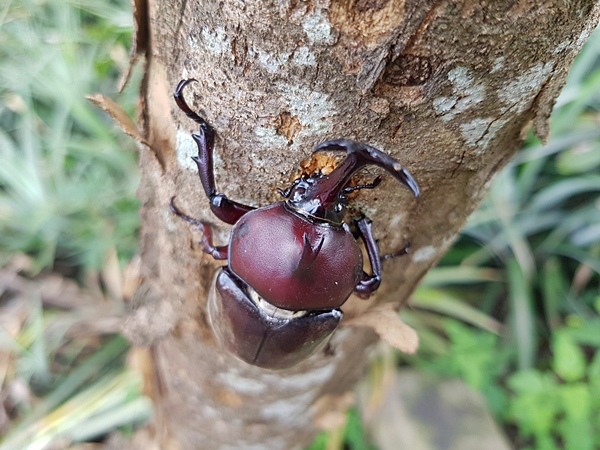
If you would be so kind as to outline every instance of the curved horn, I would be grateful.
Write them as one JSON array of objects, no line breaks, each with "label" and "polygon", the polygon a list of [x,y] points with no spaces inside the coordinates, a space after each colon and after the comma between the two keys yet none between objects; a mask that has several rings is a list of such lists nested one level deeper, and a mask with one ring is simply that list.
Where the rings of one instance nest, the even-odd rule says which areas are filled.
[{"label": "curved horn", "polygon": [[347,158],[339,164],[329,176],[330,179],[335,180],[335,187],[329,187],[333,191],[341,189],[346,185],[350,178],[355,172],[368,165],[375,165],[383,168],[391,174],[411,191],[415,197],[419,197],[420,193],[420,189],[417,183],[410,173],[397,161],[387,154],[378,149],[367,144],[347,139],[334,139],[319,144],[314,148],[312,153],[327,150],[342,150],[347,152]]}]

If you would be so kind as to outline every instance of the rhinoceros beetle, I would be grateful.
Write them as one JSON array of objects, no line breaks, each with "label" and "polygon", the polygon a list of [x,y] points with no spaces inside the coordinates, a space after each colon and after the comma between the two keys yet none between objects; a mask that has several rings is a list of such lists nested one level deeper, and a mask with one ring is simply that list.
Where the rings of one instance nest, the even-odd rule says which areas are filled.
[{"label": "rhinoceros beetle", "polygon": [[[364,299],[378,289],[381,281],[381,257],[372,230],[372,221],[365,216],[354,221],[352,229],[344,220],[349,193],[357,190],[375,188],[383,178],[377,177],[372,183],[352,186],[351,177],[364,166],[373,165],[382,167],[403,184],[418,198],[420,192],[416,181],[395,159],[371,146],[346,139],[329,140],[316,146],[312,151],[344,150],[347,157],[328,175],[317,173],[296,179],[287,190],[279,190],[285,201],[258,208],[237,203],[216,190],[213,163],[215,131],[200,115],[190,109],[183,96],[183,90],[193,79],[180,81],[174,93],[175,103],[186,115],[200,125],[199,133],[192,136],[198,147],[198,156],[192,157],[198,167],[199,177],[213,213],[222,221],[233,225],[228,246],[213,245],[211,226],[181,212],[171,199],[171,211],[201,231],[203,250],[217,260],[228,260],[228,264],[219,270],[212,285],[207,307],[209,319],[218,343],[247,363],[269,369],[289,368],[311,355],[324,344],[339,324],[343,314],[340,309],[353,292]],[[364,272],[362,252],[357,242],[358,237],[364,242],[371,267],[371,275]]]}]

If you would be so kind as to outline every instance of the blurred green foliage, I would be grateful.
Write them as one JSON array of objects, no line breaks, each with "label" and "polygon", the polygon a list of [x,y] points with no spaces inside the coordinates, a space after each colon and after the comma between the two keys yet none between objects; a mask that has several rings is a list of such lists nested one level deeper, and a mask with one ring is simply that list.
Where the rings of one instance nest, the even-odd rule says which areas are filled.
[{"label": "blurred green foliage", "polygon": [[[128,2],[87,1],[80,2],[14,0],[0,6],[0,160],[0,261],[6,263],[17,251],[31,254],[37,270],[52,267],[57,261],[72,268],[100,269],[109,250],[116,248],[124,261],[129,260],[137,249],[138,204],[134,194],[138,181],[134,143],[120,132],[105,114],[86,100],[86,95],[100,92],[110,96],[115,94],[119,76],[128,60],[126,47],[130,42],[132,23]],[[134,115],[135,89],[130,89],[118,97],[127,113]]]},{"label": "blurred green foliage", "polygon": [[374,450],[378,449],[369,441],[362,424],[360,415],[356,408],[349,408],[347,415],[347,419],[345,425],[339,430],[329,433],[323,432],[318,435],[313,442],[306,450],[331,450],[335,449],[356,450]]},{"label": "blurred green foliage", "polygon": [[[138,205],[135,192],[138,182],[135,144],[120,131],[105,114],[86,100],[86,95],[98,93],[116,97],[119,77],[127,65],[132,28],[131,6],[127,0],[112,1],[13,0],[0,3],[0,265],[5,267],[21,254],[29,255],[26,275],[54,271],[83,280],[86,275],[100,272],[105,266],[107,259],[116,253],[124,267],[137,251]],[[0,386],[0,449],[31,449],[94,439],[118,427],[122,432],[148,419],[151,409],[149,402],[142,394],[140,375],[124,367],[124,357],[129,346],[123,338],[110,336],[74,339],[66,332],[76,321],[86,319],[81,312],[43,308],[39,296],[28,297],[4,288],[0,293]],[[136,85],[140,74],[136,74],[132,86],[117,98],[127,113],[134,117],[137,98]]]}]

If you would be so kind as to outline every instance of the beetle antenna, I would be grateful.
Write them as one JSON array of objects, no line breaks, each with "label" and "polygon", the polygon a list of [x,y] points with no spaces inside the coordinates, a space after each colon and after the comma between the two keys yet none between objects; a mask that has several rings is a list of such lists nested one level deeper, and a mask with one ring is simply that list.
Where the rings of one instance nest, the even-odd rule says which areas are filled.
[{"label": "beetle antenna", "polygon": [[349,194],[356,191],[364,189],[374,189],[380,185],[383,179],[381,175],[376,177],[373,181],[373,182],[361,185],[352,186],[350,187],[346,187],[341,191],[345,194]]}]

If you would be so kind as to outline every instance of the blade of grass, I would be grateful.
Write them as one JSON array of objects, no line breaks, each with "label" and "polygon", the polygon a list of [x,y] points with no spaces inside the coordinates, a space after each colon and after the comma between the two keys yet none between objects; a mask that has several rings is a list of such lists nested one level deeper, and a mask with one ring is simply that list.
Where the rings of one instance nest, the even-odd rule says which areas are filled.
[{"label": "blade of grass", "polygon": [[435,287],[440,285],[445,286],[455,284],[469,284],[486,282],[501,281],[503,278],[501,271],[489,268],[483,268],[465,265],[453,266],[437,267],[430,270],[426,275],[421,284],[423,286]]},{"label": "blade of grass", "polygon": [[536,329],[533,314],[533,300],[531,294],[531,287],[528,279],[516,260],[510,260],[507,266],[507,271],[510,294],[513,334],[517,346],[518,362],[519,369],[524,370],[533,367],[536,357]]},{"label": "blade of grass", "polygon": [[562,325],[561,314],[561,307],[568,292],[559,261],[557,257],[551,257],[545,263],[541,275],[541,281],[543,296],[544,312],[548,326],[552,329],[556,329]]},{"label": "blade of grass", "polygon": [[419,287],[411,297],[410,304],[412,307],[424,309],[446,315],[460,320],[490,332],[498,334],[502,327],[501,323],[489,316],[452,295],[446,291],[439,289],[435,289]]},{"label": "blade of grass", "polygon": [[61,405],[26,426],[10,433],[0,447],[0,450],[19,448],[25,450],[40,450],[57,441],[62,442],[66,439],[71,442],[76,437],[94,437],[100,434],[110,432],[113,426],[124,423],[139,422],[149,417],[149,411],[150,402],[139,397],[141,390],[141,382],[138,374],[131,371],[120,371],[105,374],[98,382],[93,383]]},{"label": "blade of grass", "polygon": [[71,371],[60,384],[49,393],[21,423],[15,426],[16,432],[28,426],[33,422],[38,420],[46,414],[68,399],[91,379],[106,370],[116,360],[123,357],[128,348],[128,344],[123,337],[117,336],[110,341],[96,352]]}]

